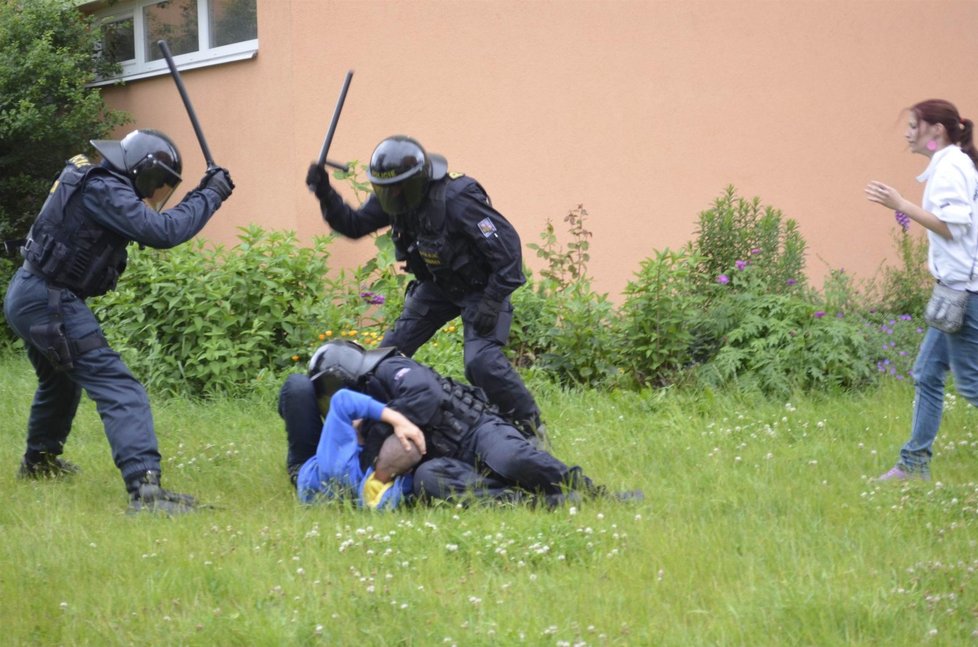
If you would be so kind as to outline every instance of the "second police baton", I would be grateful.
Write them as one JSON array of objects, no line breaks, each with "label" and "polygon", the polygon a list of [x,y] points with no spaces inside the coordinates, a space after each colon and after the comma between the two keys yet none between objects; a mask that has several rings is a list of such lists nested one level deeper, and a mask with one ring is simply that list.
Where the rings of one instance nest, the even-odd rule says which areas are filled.
[{"label": "second police baton", "polygon": [[202,151],[208,170],[217,166],[214,161],[193,107],[190,100],[185,87],[173,59],[169,46],[165,40],[159,40],[157,43],[165,59],[184,104]]},{"label": "second police baton", "polygon": [[327,155],[331,144],[345,100],[347,92],[353,76],[353,71],[349,70],[346,75],[329,126],[317,160],[319,166],[327,165],[344,172],[349,172],[349,166],[332,162],[327,159]]}]

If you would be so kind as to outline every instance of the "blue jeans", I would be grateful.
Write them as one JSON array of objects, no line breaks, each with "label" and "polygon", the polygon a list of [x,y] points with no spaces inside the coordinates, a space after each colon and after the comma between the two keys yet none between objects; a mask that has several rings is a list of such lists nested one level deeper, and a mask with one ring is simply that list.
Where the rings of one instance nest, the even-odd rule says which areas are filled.
[{"label": "blue jeans", "polygon": [[915,388],[911,436],[901,450],[899,464],[906,471],[928,475],[933,443],[937,435],[942,417],[946,379],[949,368],[954,374],[956,390],[973,405],[978,407],[978,295],[972,294],[969,298],[962,328],[958,332],[950,334],[929,327],[921,344],[912,372]]}]

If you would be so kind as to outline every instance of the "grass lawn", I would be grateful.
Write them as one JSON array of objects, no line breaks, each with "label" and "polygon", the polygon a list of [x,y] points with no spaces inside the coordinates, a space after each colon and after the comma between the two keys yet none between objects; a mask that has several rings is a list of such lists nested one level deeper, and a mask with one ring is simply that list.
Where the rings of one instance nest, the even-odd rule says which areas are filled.
[{"label": "grass lawn", "polygon": [[274,405],[274,385],[248,401],[153,400],[167,487],[196,495],[214,508],[178,518],[125,515],[126,497],[92,402],[84,398],[65,455],[84,470],[69,482],[26,482],[15,479],[34,380],[26,359],[0,360],[0,627],[2,644],[13,645],[910,645],[978,645],[978,415],[961,399],[950,396],[930,483],[878,484],[869,480],[891,466],[908,432],[912,388],[894,380],[879,390],[849,397],[800,397],[789,402],[761,400],[732,393],[563,393],[545,385],[535,385],[558,457],[614,489],[644,488],[646,501],[632,505],[601,501],[549,512],[515,508],[428,508],[369,514],[340,504],[304,508],[295,501],[284,473],[284,433]]}]

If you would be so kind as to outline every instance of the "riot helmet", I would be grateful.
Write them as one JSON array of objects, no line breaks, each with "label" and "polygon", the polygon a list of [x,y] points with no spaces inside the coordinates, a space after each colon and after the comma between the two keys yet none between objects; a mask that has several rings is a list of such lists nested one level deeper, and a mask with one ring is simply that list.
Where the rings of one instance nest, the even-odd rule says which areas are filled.
[{"label": "riot helmet", "polygon": [[164,133],[150,129],[139,129],[131,132],[120,141],[114,140],[92,140],[91,144],[95,147],[110,166],[129,177],[137,194],[147,205],[159,212],[181,181],[182,159],[174,143]]},{"label": "riot helmet", "polygon": [[392,216],[404,215],[416,211],[424,201],[430,182],[443,178],[447,170],[447,163],[444,157],[436,154],[428,154],[416,139],[400,135],[396,135],[385,139],[378,144],[372,154],[367,173],[375,194],[385,212]]},{"label": "riot helmet", "polygon": [[394,347],[383,347],[367,351],[361,345],[349,340],[333,340],[320,347],[313,355],[309,362],[308,373],[314,387],[316,398],[320,410],[324,415],[328,410],[330,397],[342,388],[356,389],[362,379],[373,371],[380,362],[396,352]]}]

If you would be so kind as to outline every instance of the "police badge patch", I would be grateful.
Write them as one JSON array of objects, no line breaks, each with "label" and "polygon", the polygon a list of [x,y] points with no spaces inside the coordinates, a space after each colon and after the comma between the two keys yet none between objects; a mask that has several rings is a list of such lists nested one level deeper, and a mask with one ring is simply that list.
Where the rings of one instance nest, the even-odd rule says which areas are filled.
[{"label": "police badge patch", "polygon": [[484,237],[489,237],[495,234],[497,230],[491,220],[487,217],[478,223],[478,227],[482,233]]}]

